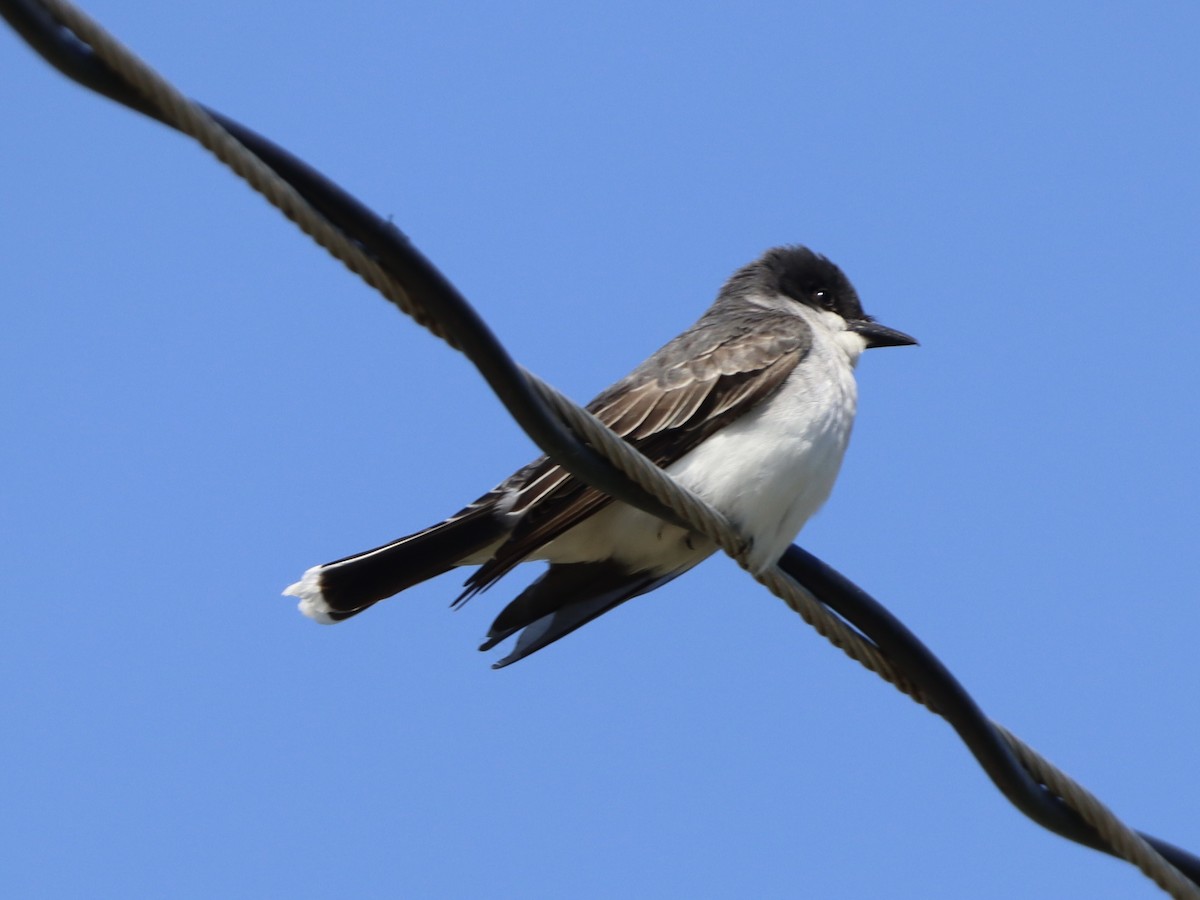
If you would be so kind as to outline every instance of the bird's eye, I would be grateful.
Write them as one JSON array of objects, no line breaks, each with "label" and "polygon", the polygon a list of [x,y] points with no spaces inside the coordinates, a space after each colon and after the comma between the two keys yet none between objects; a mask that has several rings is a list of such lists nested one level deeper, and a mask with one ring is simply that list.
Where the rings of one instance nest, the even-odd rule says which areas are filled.
[{"label": "bird's eye", "polygon": [[817,290],[813,295],[813,300],[822,308],[828,310],[834,310],[835,298],[833,291],[823,290]]}]

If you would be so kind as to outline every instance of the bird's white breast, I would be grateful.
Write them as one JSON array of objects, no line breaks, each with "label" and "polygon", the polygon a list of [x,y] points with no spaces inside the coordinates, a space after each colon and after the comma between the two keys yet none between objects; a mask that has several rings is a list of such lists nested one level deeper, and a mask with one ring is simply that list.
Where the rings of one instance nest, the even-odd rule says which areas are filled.
[{"label": "bird's white breast", "polygon": [[774,396],[748,415],[720,431],[667,470],[730,518],[754,543],[750,564],[760,570],[775,562],[810,517],[824,504],[833,489],[851,433],[857,400],[853,363],[838,339],[823,329],[816,329],[813,349]]},{"label": "bird's white breast", "polygon": [[[831,493],[851,434],[857,398],[853,367],[865,345],[860,336],[844,331],[841,319],[805,308],[813,333],[813,348],[774,395],[751,412],[715,434],[666,469],[669,473],[730,518],[753,542],[750,565],[758,571],[773,564]],[[633,568],[666,572],[695,564],[713,551],[713,545],[643,512],[615,503],[545,547],[541,558],[578,561],[610,554]]]}]

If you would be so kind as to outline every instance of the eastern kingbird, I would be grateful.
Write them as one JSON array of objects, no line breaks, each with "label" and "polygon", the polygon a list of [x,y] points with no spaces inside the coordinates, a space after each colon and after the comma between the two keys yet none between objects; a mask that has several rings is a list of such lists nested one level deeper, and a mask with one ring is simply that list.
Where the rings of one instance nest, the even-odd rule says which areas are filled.
[{"label": "eastern kingbird", "polygon": [[[863,312],[856,290],[836,264],[802,246],[774,248],[732,275],[713,304],[695,324],[593,400],[586,408],[641,452],[729,518],[751,542],[750,563],[759,572],[775,562],[831,492],[849,440],[856,409],[854,366],[866,348],[916,344],[910,336],[878,324]],[[653,590],[698,564],[716,550],[710,540],[589,488],[546,457],[534,461],[447,520],[377,548],[309,569],[285,594],[300,598],[300,612],[323,624],[339,623],[381,600],[458,566],[477,566],[454,605],[460,605],[526,560],[548,560],[549,569],[498,614],[480,649],[485,651],[520,631],[513,651],[494,665],[497,669],[524,658],[631,598]]]}]

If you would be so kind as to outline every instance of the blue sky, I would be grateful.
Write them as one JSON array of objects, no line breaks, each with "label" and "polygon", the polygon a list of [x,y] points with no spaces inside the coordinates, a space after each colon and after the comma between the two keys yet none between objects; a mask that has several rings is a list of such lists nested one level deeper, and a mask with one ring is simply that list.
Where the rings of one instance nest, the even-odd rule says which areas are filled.
[{"label": "blue sky", "polygon": [[[1045,833],[1007,806],[947,727],[824,644],[787,609],[720,558],[502,673],[474,649],[498,608],[530,575],[522,572],[452,614],[459,579],[447,575],[336,629],[315,627],[278,593],[308,566],[375,545],[440,519],[535,453],[467,365],[329,260],[192,143],[67,83],[0,29],[0,286],[8,316],[0,337],[0,554],[8,611],[2,655],[3,880],[18,897],[667,897],[1126,898],[1159,895],[1134,869]],[[467,294],[523,363],[583,401],[696,318],[731,271],[775,243],[804,242],[841,263],[878,319],[920,337],[922,347],[868,353],[860,367],[860,416],[838,489],[800,541],[886,602],[948,663],[990,714],[1073,774],[1137,827],[1200,851],[1197,554],[1200,229],[1200,11],[1192,2],[1118,3],[404,4],[167,4],[95,0],[86,7],[181,88],[293,149],[397,222]]]}]

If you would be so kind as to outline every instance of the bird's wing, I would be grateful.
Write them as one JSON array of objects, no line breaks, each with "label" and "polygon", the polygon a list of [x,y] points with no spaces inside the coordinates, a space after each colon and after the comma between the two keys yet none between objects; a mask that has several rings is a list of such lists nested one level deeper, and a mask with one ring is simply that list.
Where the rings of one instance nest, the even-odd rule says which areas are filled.
[{"label": "bird's wing", "polygon": [[[811,348],[811,332],[806,322],[798,317],[757,308],[733,317],[706,317],[648,359],[624,379],[604,391],[587,406],[588,410],[659,466],[665,468],[688,453],[709,436],[748,412],[778,389]],[[523,514],[507,540],[468,581],[460,602],[489,586],[524,559],[612,501],[609,496],[582,483],[545,457],[519,471],[496,491],[517,491],[510,513]]]},{"label": "bird's wing", "polygon": [[493,668],[505,667],[556,641],[629,599],[651,591],[671,580],[679,573],[655,575],[646,572],[631,574],[608,561],[590,563],[552,564],[545,573],[505,607],[493,624],[480,650],[489,650],[515,633],[521,632],[511,653],[493,664]]}]

